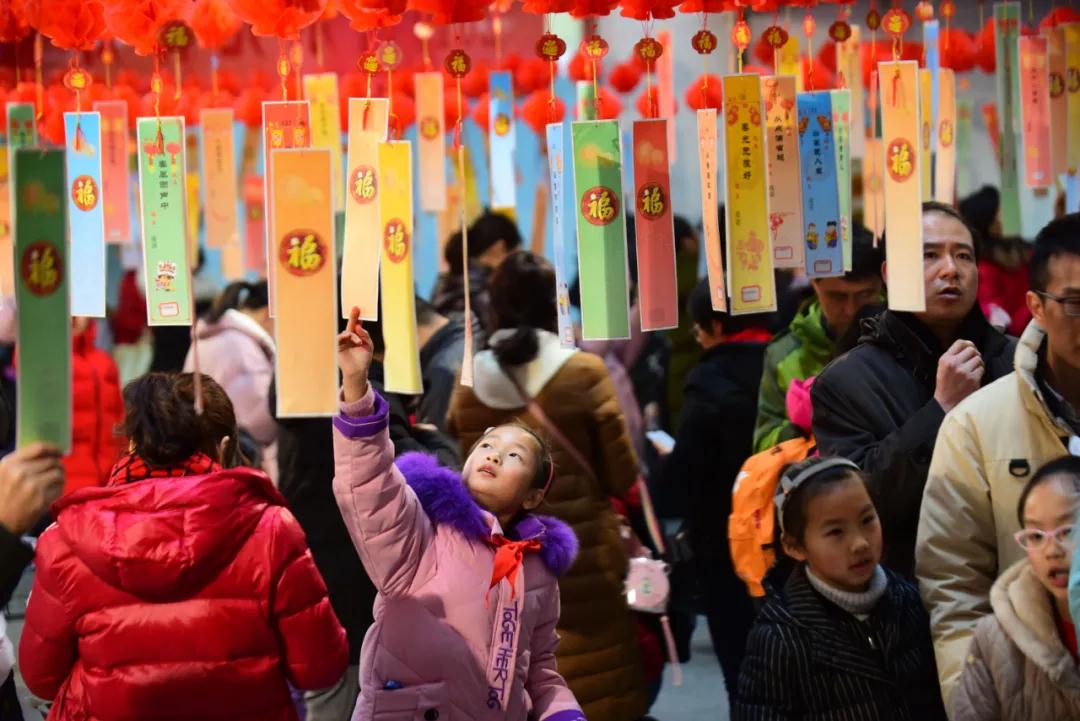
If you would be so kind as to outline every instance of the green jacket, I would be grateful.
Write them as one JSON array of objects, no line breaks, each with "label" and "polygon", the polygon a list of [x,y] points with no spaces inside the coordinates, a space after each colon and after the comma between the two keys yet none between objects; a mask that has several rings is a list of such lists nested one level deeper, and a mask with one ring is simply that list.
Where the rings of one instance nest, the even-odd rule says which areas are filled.
[{"label": "green jacket", "polygon": [[834,342],[826,333],[819,302],[814,299],[802,306],[786,330],[776,335],[766,349],[763,374],[758,396],[758,412],[754,434],[754,452],[761,452],[784,441],[798,437],[803,434],[787,419],[786,400],[787,389],[793,379],[803,380],[817,375],[832,358]]}]

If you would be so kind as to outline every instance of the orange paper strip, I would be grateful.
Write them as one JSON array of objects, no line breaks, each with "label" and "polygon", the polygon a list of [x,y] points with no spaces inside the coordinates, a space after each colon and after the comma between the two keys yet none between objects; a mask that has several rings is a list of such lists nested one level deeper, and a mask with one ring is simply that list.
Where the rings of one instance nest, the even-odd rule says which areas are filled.
[{"label": "orange paper strip", "polygon": [[932,113],[933,81],[933,71],[922,67],[918,72],[918,86],[920,114],[919,118],[920,128],[920,160],[922,197],[922,201],[930,201],[933,196],[932,158],[932,128],[934,120]]},{"label": "orange paper strip", "polygon": [[203,203],[207,246],[212,248],[239,247],[238,188],[234,151],[234,116],[232,108],[220,109],[207,108],[200,111],[200,124],[202,129],[200,157],[204,192]]},{"label": "orange paper strip", "polygon": [[674,93],[674,56],[676,52],[672,45],[672,33],[668,30],[664,30],[657,33],[657,39],[664,50],[656,64],[658,85],[657,92],[657,99],[659,107],[659,117],[672,120],[668,123],[667,134],[668,151],[670,163],[675,164],[677,157],[677,136],[675,132],[675,123],[676,105]]},{"label": "orange paper strip", "polygon": [[271,151],[267,166],[273,179],[271,189],[271,265],[277,267],[277,282],[274,287],[278,311],[275,317],[277,405],[277,417],[331,416],[336,412],[338,375],[336,362],[337,306],[330,152],[326,149],[280,149]]},{"label": "orange paper strip", "polygon": [[417,151],[419,155],[419,173],[423,181],[420,185],[420,210],[431,212],[445,210],[447,206],[447,192],[443,77],[440,72],[427,73],[416,73],[415,78],[416,110],[418,134]]},{"label": "orange paper strip", "polygon": [[[310,146],[310,113],[309,104],[305,101],[268,102],[263,103],[263,121],[264,199],[265,207],[271,207],[273,203],[272,190],[275,186],[272,177],[272,165],[269,160],[272,150],[295,148],[306,148]],[[267,223],[265,250],[267,265],[267,278],[270,291],[269,313],[272,317],[276,312],[276,294],[273,290],[276,279],[277,264],[274,260],[272,246],[273,240],[270,233],[270,227]]]},{"label": "orange paper strip", "polygon": [[388,100],[384,98],[349,98],[349,134],[347,164],[348,169],[341,285],[343,315],[347,316],[352,307],[359,308],[362,320],[378,320],[378,303],[380,252],[382,238],[379,208],[380,182],[378,175],[378,145],[386,140],[388,128]]},{"label": "orange paper strip", "polygon": [[131,239],[129,143],[128,110],[127,102],[119,100],[95,101],[93,107],[101,116],[102,158],[102,201],[104,205],[105,240],[108,244],[127,244]]},{"label": "orange paper strip", "polygon": [[883,150],[880,138],[866,138],[866,152],[863,165],[863,202],[864,224],[870,232],[874,235],[875,245],[879,242],[884,232],[883,159]]},{"label": "orange paper strip", "polygon": [[803,228],[799,149],[796,134],[796,79],[791,76],[768,76],[763,80],[766,118],[766,135],[768,164],[769,218],[774,264],[778,268],[800,268],[804,266]]},{"label": "orange paper strip", "polygon": [[1076,174],[1080,168],[1080,133],[1075,129],[1080,128],[1080,23],[1064,24],[1066,59],[1067,126],[1072,131],[1068,133],[1067,172],[1071,174]]},{"label": "orange paper strip", "polygon": [[956,170],[956,86],[954,73],[951,69],[940,68],[938,78],[939,97],[938,104],[938,131],[936,135],[937,148],[934,169],[934,199],[952,205],[954,201]]},{"label": "orange paper strip", "polygon": [[1068,167],[1068,109],[1066,91],[1066,70],[1065,31],[1062,26],[1042,30],[1047,34],[1048,44],[1049,80],[1050,143],[1053,172],[1055,176],[1065,174]]},{"label": "orange paper strip", "polygon": [[1048,71],[1048,43],[1044,36],[1021,36],[1019,40],[1021,127],[1023,151],[1024,183],[1029,187],[1047,187],[1053,183],[1050,153],[1050,122],[1049,109],[1050,93]]},{"label": "orange paper strip", "polygon": [[920,136],[920,86],[918,63],[914,61],[879,63],[881,97],[884,188],[889,308],[893,310],[925,312],[922,221],[921,204],[923,199]]},{"label": "orange paper strip", "polygon": [[708,279],[713,310],[727,311],[726,286],[721,251],[721,241],[718,216],[717,163],[717,114],[715,109],[697,110],[699,158],[704,243],[706,252]]}]

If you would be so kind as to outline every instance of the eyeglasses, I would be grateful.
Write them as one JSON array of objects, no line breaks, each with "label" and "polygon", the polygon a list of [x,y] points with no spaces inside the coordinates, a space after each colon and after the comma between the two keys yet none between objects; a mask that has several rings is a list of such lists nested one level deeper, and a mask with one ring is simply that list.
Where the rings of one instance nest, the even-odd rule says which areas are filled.
[{"label": "eyeglasses", "polygon": [[1061,297],[1042,291],[1036,291],[1037,294],[1046,299],[1054,301],[1061,304],[1066,315],[1072,317],[1080,317],[1080,296],[1066,297]]},{"label": "eyeglasses", "polygon": [[1024,529],[1014,534],[1014,538],[1021,547],[1029,551],[1042,549],[1048,540],[1053,540],[1059,545],[1071,548],[1076,544],[1073,536],[1075,524],[1067,524],[1050,531],[1044,531],[1037,529]]}]

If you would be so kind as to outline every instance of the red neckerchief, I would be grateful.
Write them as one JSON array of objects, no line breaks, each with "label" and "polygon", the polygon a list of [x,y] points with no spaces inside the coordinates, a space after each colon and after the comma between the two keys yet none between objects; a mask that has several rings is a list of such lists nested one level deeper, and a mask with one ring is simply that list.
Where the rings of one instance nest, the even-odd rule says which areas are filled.
[{"label": "red neckerchief", "polygon": [[161,468],[152,468],[140,457],[134,453],[128,453],[113,467],[107,486],[116,486],[153,478],[166,478],[205,475],[221,470],[221,466],[204,453],[196,453],[181,463],[174,466]]},{"label": "red neckerchief", "polygon": [[494,588],[505,578],[510,582],[512,592],[511,599],[516,596],[516,582],[519,569],[523,562],[525,551],[535,552],[540,550],[542,544],[537,540],[513,541],[502,535],[494,535],[487,541],[496,548],[495,557],[489,591]]},{"label": "red neckerchief", "polygon": [[773,335],[767,329],[759,328],[751,328],[726,336],[725,343],[734,343],[738,342],[745,343],[767,343],[772,340]]}]

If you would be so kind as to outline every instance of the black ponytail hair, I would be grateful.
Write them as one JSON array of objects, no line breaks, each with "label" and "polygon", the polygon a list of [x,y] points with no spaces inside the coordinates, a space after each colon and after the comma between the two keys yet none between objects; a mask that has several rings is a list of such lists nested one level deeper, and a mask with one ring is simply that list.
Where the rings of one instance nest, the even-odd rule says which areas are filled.
[{"label": "black ponytail hair", "polygon": [[495,271],[490,284],[491,307],[494,313],[495,329],[513,329],[511,336],[491,345],[499,364],[506,366],[518,366],[533,360],[540,349],[536,330],[555,332],[557,328],[556,286],[554,268],[542,257],[523,250],[514,252],[507,256]]},{"label": "black ponytail hair", "polygon": [[265,280],[252,283],[245,281],[235,281],[229,284],[217,297],[204,319],[207,322],[213,324],[219,322],[226,312],[231,309],[240,310],[256,310],[267,307],[269,303],[267,282]]}]

